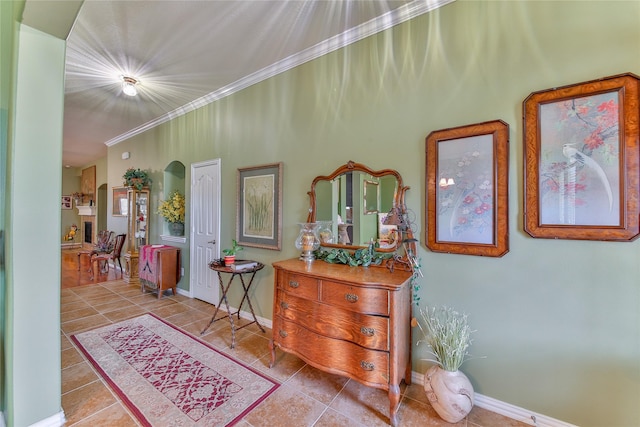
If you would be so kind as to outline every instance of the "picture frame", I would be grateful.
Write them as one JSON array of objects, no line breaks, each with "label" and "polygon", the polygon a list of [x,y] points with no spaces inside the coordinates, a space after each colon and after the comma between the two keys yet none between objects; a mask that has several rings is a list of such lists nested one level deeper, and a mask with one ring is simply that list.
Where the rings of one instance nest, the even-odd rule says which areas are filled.
[{"label": "picture frame", "polygon": [[83,196],[82,202],[84,203],[84,197],[88,198],[87,203],[94,201],[95,203],[96,181],[96,165],[83,169],[81,173],[81,189]]},{"label": "picture frame", "polygon": [[494,257],[501,257],[509,251],[508,193],[509,125],[499,119],[486,122],[439,130],[430,133],[426,139],[426,213],[427,247],[434,252]]},{"label": "picture frame", "polygon": [[62,195],[61,198],[61,209],[63,210],[67,210],[72,209],[73,205],[72,195]]},{"label": "picture frame", "polygon": [[639,77],[628,73],[532,93],[523,101],[524,144],[524,229],[532,237],[541,238],[613,241],[632,241],[639,235],[639,150],[638,146],[639,100]]},{"label": "picture frame", "polygon": [[282,194],[283,162],[241,168],[237,172],[237,204],[236,227],[236,239],[239,245],[266,249],[281,250],[282,232]]},{"label": "picture frame", "polygon": [[112,211],[112,216],[119,217],[126,217],[128,214],[128,197],[127,195],[128,187],[113,187],[112,191],[113,195],[112,202],[113,200]]}]

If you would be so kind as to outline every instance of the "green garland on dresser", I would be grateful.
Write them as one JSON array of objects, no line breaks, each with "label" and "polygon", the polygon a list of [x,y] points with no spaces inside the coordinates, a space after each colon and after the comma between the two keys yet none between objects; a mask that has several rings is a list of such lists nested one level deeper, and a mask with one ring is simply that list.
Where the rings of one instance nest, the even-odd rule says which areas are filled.
[{"label": "green garland on dresser", "polygon": [[344,249],[333,249],[329,250],[319,249],[314,252],[315,258],[329,263],[338,264],[345,264],[351,266],[361,266],[366,267],[372,265],[380,265],[384,261],[392,257],[394,253],[380,253],[375,251],[372,245],[366,248],[361,248],[351,252]]}]

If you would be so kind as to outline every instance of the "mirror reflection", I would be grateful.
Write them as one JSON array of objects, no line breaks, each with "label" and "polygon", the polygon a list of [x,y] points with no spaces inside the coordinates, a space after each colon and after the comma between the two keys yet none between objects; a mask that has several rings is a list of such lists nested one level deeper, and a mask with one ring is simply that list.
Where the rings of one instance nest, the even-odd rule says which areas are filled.
[{"label": "mirror reflection", "polygon": [[328,175],[316,177],[312,184],[312,189],[309,193],[312,205],[308,219],[309,222],[322,222],[321,228],[325,231],[319,234],[322,246],[345,246],[355,248],[367,246],[371,242],[378,243],[382,250],[394,250],[397,243],[397,232],[394,233],[393,226],[384,226],[383,221],[389,211],[395,206],[403,204],[403,194],[406,188],[402,186],[402,180],[399,174],[393,170],[374,171],[361,164],[350,162]]}]

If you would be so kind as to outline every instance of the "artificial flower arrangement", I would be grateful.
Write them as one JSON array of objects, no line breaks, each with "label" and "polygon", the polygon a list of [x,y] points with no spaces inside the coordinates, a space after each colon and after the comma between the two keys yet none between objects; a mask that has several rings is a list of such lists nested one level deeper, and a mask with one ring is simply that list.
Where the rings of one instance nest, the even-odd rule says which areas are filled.
[{"label": "artificial flower arrangement", "polygon": [[157,211],[168,223],[184,223],[185,217],[185,197],[177,191],[173,191],[167,200],[161,201]]},{"label": "artificial flower arrangement", "polygon": [[125,186],[134,187],[138,190],[142,190],[144,187],[148,187],[151,183],[151,179],[146,171],[139,169],[132,168],[128,168],[123,176]]}]

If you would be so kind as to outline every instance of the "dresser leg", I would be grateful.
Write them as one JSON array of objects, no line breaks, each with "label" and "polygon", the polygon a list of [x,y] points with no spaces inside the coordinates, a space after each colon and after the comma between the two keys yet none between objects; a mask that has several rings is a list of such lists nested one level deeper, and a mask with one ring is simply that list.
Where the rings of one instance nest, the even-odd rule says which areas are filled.
[{"label": "dresser leg", "polygon": [[400,390],[399,385],[390,384],[389,387],[390,414],[390,424],[394,427],[398,426],[397,412],[399,408],[400,396]]},{"label": "dresser leg", "polygon": [[269,346],[271,353],[271,361],[269,367],[270,368],[272,368],[274,366],[275,362],[275,358],[276,354],[275,351],[275,347],[273,339],[272,338],[269,342]]}]

